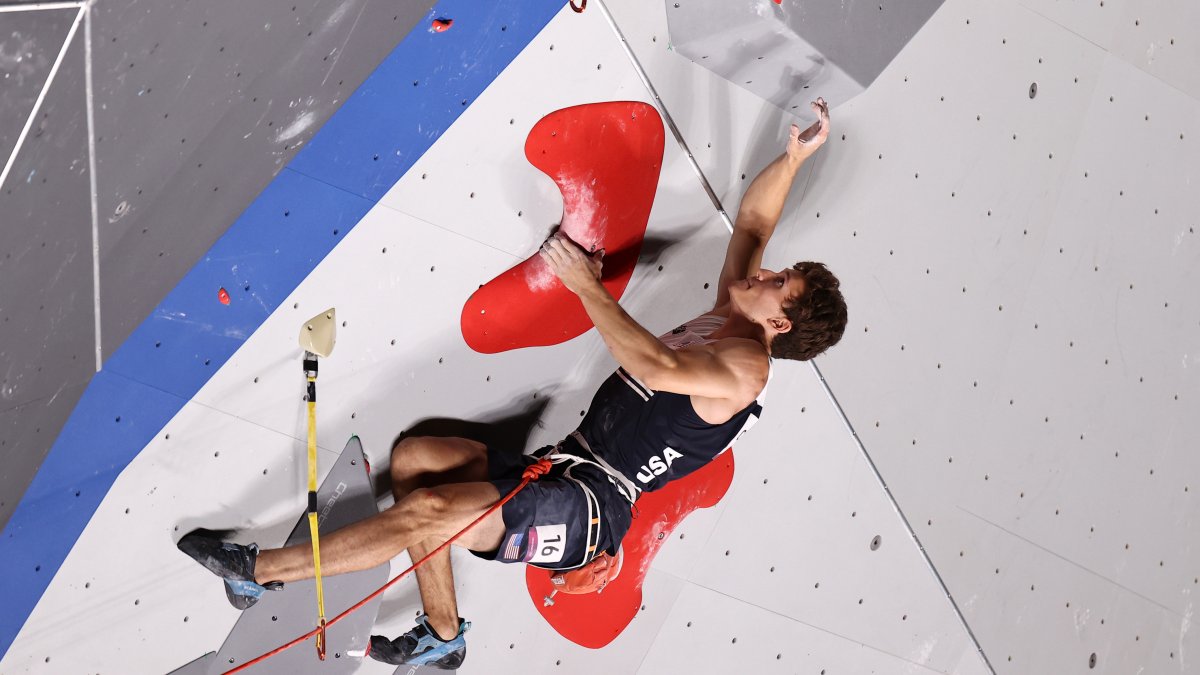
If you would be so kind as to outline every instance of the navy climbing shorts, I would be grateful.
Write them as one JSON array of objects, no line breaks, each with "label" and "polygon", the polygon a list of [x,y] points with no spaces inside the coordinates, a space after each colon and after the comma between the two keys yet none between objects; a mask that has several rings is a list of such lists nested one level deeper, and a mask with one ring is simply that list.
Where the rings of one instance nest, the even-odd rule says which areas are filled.
[{"label": "navy climbing shorts", "polygon": [[[491,552],[472,552],[481,558],[508,563],[521,562],[548,569],[570,569],[581,566],[604,550],[613,555],[631,524],[631,506],[603,471],[593,466],[580,464],[571,469],[571,479],[564,476],[568,464],[555,464],[549,473],[532,482],[501,508],[506,531],[498,549]],[[488,446],[488,479],[504,497],[521,482],[524,469],[555,449],[549,445],[529,455],[502,451]],[[577,448],[569,438],[565,443],[564,452],[578,454]],[[594,499],[584,490],[586,485]]]}]

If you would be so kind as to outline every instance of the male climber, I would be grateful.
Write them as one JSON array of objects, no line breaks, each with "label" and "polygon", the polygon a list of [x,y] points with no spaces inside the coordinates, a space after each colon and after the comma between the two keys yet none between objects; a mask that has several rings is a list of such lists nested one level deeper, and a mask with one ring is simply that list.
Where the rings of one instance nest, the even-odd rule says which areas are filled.
[{"label": "male climber", "polygon": [[[578,568],[603,555],[615,555],[632,519],[631,506],[642,491],[651,491],[696,470],[725,450],[760,416],[772,358],[810,360],[841,340],[848,314],[837,278],[821,263],[801,262],[778,273],[759,266],[799,167],[828,139],[828,105],[820,98],[812,106],[819,120],[803,132],[792,124],[786,150],[753,180],[742,200],[721,273],[713,309],[658,339],[633,320],[600,283],[601,261],[558,234],[547,240],[539,254],[566,287],[576,294],[620,367],[602,383],[578,429],[557,445],[526,455],[461,438],[406,438],[393,449],[390,471],[396,504],[380,514],[322,537],[322,567],[327,576],[362,570],[387,562],[405,550],[418,561],[468,525],[519,483],[524,469],[546,455],[555,461],[553,469],[455,542],[484,558],[561,569]],[[386,663],[457,668],[465,659],[467,622],[459,618],[448,548],[415,571],[425,612],[414,629],[394,640],[372,635],[370,656]],[[197,531],[180,540],[179,548],[225,580],[231,602],[242,609],[253,603],[265,589],[314,575],[309,545],[269,550],[223,542]]]}]

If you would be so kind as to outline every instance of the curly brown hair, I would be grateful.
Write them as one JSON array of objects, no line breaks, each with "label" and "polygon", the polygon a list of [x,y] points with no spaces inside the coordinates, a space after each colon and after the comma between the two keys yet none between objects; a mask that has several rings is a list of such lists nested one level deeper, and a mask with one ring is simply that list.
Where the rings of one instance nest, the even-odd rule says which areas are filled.
[{"label": "curly brown hair", "polygon": [[776,335],[771,344],[772,357],[804,361],[812,359],[838,343],[844,334],[848,318],[847,306],[839,287],[840,281],[823,263],[802,260],[791,267],[804,278],[806,287],[804,293],[783,306],[784,313],[792,323],[792,328],[789,332]]}]

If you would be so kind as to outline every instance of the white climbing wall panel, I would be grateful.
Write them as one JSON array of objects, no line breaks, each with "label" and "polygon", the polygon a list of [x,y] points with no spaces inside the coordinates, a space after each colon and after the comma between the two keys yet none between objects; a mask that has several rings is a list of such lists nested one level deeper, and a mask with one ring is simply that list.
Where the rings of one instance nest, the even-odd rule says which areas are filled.
[{"label": "white climbing wall panel", "polygon": [[[949,0],[869,91],[833,112],[834,135],[801,177],[765,264],[775,268],[802,259],[824,260],[842,277],[852,320],[845,340],[819,363],[998,673],[1196,673],[1190,629],[1200,558],[1189,542],[1196,523],[1200,382],[1200,242],[1197,234],[1200,122],[1200,14],[1188,3]],[[561,213],[557,190],[523,156],[524,137],[540,116],[567,105],[649,97],[597,6],[578,16],[565,8],[122,474],[2,663],[4,673],[164,673],[218,646],[236,618],[217,582],[175,550],[174,539],[195,525],[240,528],[242,541],[280,544],[304,505],[303,414],[295,333],[301,320],[330,305],[339,309],[338,347],[321,369],[320,433],[324,468],[351,433],[359,434],[378,472],[397,433],[425,417],[494,420],[549,399],[530,444],[553,442],[570,430],[613,363],[594,331],[561,346],[482,356],[467,349],[457,328],[462,303],[476,287],[535,251]],[[988,673],[985,663],[809,367],[781,363],[762,423],[738,445],[735,483],[719,506],[691,515],[664,548],[647,577],[643,610],[615,643],[597,652],[569,644],[547,627],[527,598],[523,569],[456,556],[462,614],[475,623],[464,673]],[[609,0],[609,8],[728,212],[751,178],[777,152],[793,114],[770,106],[671,52],[663,2]],[[645,254],[622,304],[658,333],[707,309],[727,234],[685,157],[669,136]],[[419,601],[408,581],[386,596],[377,629],[392,636],[408,629]],[[368,660],[361,673],[393,671]]]},{"label": "white climbing wall panel", "polygon": [[1200,29],[1192,9],[1148,3],[949,3],[870,91],[838,113],[846,138],[820,159],[788,247],[831,253],[851,296],[852,326],[844,345],[824,359],[825,372],[999,672],[1073,673],[1097,672],[1194,672],[1190,626],[1200,561],[1186,538],[1194,523],[1199,428],[1192,413],[1200,386],[1194,355],[1200,332],[1200,308],[1195,301],[1200,245],[1195,233],[1199,108],[1181,61],[1193,60]]}]

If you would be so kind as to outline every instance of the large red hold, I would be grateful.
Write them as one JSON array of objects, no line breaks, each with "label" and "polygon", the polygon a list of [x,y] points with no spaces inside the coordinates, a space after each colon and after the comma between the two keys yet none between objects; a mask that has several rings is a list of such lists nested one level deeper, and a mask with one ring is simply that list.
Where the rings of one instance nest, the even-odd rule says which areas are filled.
[{"label": "large red hold", "polygon": [[[664,150],[664,129],[660,115],[651,105],[641,102],[622,101],[587,104],[559,110],[542,118],[529,132],[525,147],[526,159],[556,182],[564,201],[561,232],[586,250],[605,250],[602,284],[619,300],[629,282],[641,249],[658,182]],[[525,347],[555,345],[579,336],[593,326],[579,301],[556,277],[535,251],[532,256],[479,288],[465,303],[461,317],[461,331],[467,344],[479,353],[496,353]]]},{"label": "large red hold", "polygon": [[625,630],[642,605],[642,587],[647,573],[657,553],[683,519],[697,508],[708,508],[719,502],[730,486],[734,471],[733,452],[729,449],[704,467],[653,492],[643,494],[638,502],[631,528],[623,540],[624,559],[621,574],[600,592],[583,595],[556,594],[550,606],[543,600],[555,590],[548,570],[527,566],[526,582],[533,603],[545,619],[560,635],[581,646],[596,649],[606,646]]}]

